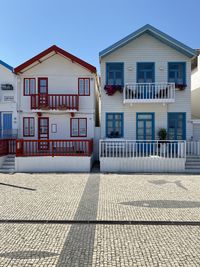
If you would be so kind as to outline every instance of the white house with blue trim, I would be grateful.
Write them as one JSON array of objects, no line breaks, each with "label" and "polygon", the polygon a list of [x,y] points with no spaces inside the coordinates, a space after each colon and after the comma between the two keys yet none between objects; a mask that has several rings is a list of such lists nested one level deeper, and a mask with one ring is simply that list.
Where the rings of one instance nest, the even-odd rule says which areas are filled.
[{"label": "white house with blue trim", "polygon": [[17,108],[17,81],[16,76],[13,72],[13,68],[11,66],[4,62],[0,60],[0,138],[13,138],[17,136],[18,123]]},{"label": "white house with blue trim", "polygon": [[100,161],[101,171],[106,172],[176,172],[185,170],[186,154],[186,140],[191,140],[193,137],[193,127],[191,119],[191,61],[196,55],[196,51],[155,28],[150,25],[146,25],[100,52],[101,82],[101,130],[100,153]]}]

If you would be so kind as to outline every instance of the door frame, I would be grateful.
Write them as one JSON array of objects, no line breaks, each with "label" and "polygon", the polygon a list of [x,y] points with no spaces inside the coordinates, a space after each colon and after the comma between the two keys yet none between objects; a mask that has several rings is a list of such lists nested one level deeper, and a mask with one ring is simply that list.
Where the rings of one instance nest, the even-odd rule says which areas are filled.
[{"label": "door frame", "polygon": [[40,120],[43,119],[47,119],[47,124],[48,130],[47,139],[43,139],[45,140],[49,140],[49,117],[38,117],[38,140],[42,140],[40,138]]},{"label": "door frame", "polygon": [[[38,94],[48,94],[48,77],[38,77]],[[45,93],[40,93],[40,89],[39,91],[40,87],[40,80],[46,80],[47,82],[47,92]]]},{"label": "door frame", "polygon": [[[150,140],[145,140],[144,138],[144,141],[148,141],[155,140],[155,113],[153,112],[137,112],[136,115],[136,140],[140,140],[138,138],[138,120],[139,122],[138,117],[140,115],[152,115],[152,120],[151,118],[152,124],[152,139]],[[147,121],[149,120],[143,119],[141,120],[143,121]],[[143,130],[146,131],[146,129]]]}]

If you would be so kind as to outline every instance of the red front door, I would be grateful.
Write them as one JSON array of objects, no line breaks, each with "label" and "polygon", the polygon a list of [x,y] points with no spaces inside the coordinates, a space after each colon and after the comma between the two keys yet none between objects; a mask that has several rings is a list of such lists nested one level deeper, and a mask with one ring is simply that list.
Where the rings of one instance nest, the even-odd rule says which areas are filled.
[{"label": "red front door", "polygon": [[39,103],[39,107],[47,107],[48,105],[48,78],[38,78],[38,87]]},{"label": "red front door", "polygon": [[49,147],[49,142],[42,141],[44,140],[48,140],[49,138],[49,118],[45,117],[41,117],[39,118],[38,119],[38,139],[40,140],[39,147],[40,150],[47,150]]}]

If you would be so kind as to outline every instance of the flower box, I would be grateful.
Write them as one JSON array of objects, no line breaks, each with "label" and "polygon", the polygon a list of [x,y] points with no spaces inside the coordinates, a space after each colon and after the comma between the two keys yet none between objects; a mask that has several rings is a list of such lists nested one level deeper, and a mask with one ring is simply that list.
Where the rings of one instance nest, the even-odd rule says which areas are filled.
[{"label": "flower box", "polygon": [[188,86],[185,84],[175,84],[175,88],[179,90],[183,90]]},{"label": "flower box", "polygon": [[123,86],[119,85],[105,85],[104,89],[106,92],[106,94],[110,96],[115,94],[115,92],[119,91],[121,94],[123,91]]}]

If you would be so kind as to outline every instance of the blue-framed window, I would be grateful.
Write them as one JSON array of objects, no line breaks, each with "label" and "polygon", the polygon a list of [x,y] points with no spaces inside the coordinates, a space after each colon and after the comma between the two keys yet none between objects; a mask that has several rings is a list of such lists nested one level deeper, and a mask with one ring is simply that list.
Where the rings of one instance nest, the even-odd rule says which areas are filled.
[{"label": "blue-framed window", "polygon": [[137,83],[151,83],[155,82],[155,63],[153,62],[138,62],[137,65]]},{"label": "blue-framed window", "polygon": [[182,112],[169,112],[168,115],[168,139],[171,140],[186,140],[186,113]]},{"label": "blue-framed window", "polygon": [[106,63],[106,84],[109,85],[119,85],[123,86],[124,84],[124,63]]},{"label": "blue-framed window", "polygon": [[122,138],[123,136],[123,130],[124,126],[123,119],[123,113],[106,113],[106,137],[111,138]]},{"label": "blue-framed window", "polygon": [[137,140],[155,140],[155,114],[153,113],[137,113],[136,116],[136,136]]},{"label": "blue-framed window", "polygon": [[176,84],[177,85],[186,85],[186,63],[184,62],[169,62],[168,65],[168,82],[172,82]]}]

